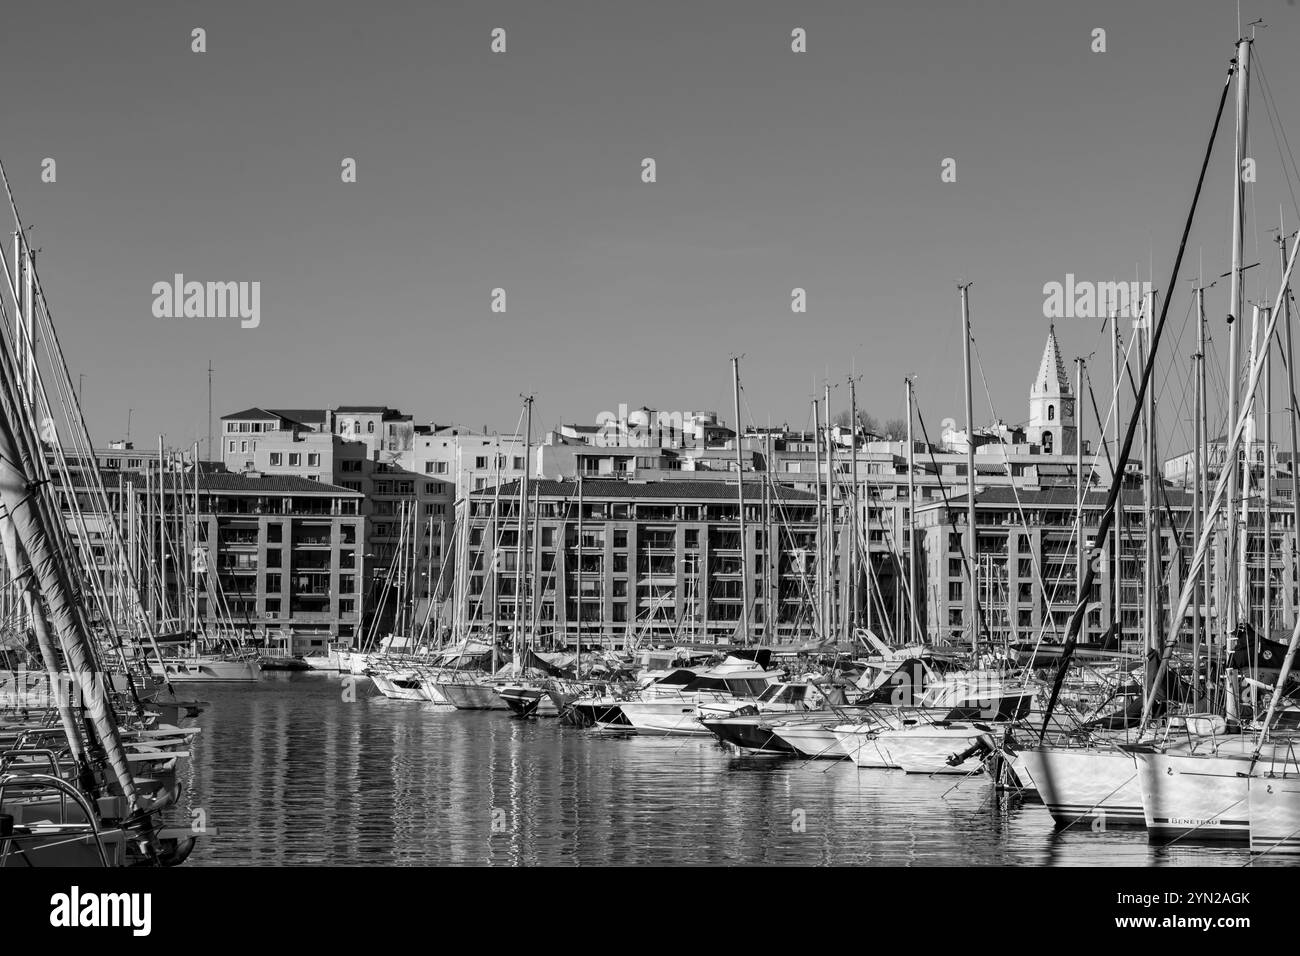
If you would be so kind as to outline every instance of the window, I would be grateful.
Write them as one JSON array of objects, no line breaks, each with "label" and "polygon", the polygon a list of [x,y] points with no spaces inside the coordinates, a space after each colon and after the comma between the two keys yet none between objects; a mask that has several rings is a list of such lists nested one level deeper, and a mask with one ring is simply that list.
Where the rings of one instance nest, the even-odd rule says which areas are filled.
[{"label": "window", "polygon": [[240,443],[240,452],[247,452],[248,446],[247,440],[241,440]]},{"label": "window", "polygon": [[268,548],[266,554],[266,564],[268,568],[280,568],[282,565],[282,552],[280,548]]},{"label": "window", "polygon": [[1047,418],[1049,422],[1055,420],[1055,409],[1054,405],[1049,404],[1047,410]]},{"label": "window", "polygon": [[1052,454],[1053,450],[1053,437],[1051,431],[1045,431],[1042,436],[1042,446],[1045,454]]},{"label": "window", "polygon": [[434,472],[436,474],[447,474],[449,469],[449,463],[442,461],[432,463],[435,465]]},{"label": "window", "polygon": [[266,575],[266,591],[268,594],[273,593],[277,593],[282,590],[281,575],[278,573],[270,573]]},{"label": "window", "polygon": [[320,463],[320,457],[319,453],[308,453],[307,460],[308,467],[319,467]]},{"label": "window", "polygon": [[267,598],[265,602],[265,611],[268,616],[278,615],[281,609],[281,600],[278,598]]},{"label": "window", "polygon": [[276,523],[267,524],[267,541],[273,543],[278,543],[282,541],[282,532],[283,528],[282,524]]},{"label": "window", "polygon": [[375,426],[373,421],[367,422],[367,432],[372,434],[375,430]]},{"label": "window", "polygon": [[299,467],[301,460],[301,455],[298,453],[290,453],[288,456],[288,462],[290,467]]},{"label": "window", "polygon": [[627,531],[623,529],[616,529],[613,534],[613,547],[617,549],[625,549],[627,546]]},{"label": "window", "polygon": [[478,469],[483,469],[487,467],[487,456],[476,456],[475,461],[475,467]]},{"label": "window", "polygon": [[339,604],[339,615],[347,615],[355,613],[355,599],[340,599]]},{"label": "window", "polygon": [[515,456],[513,459],[513,463],[512,467],[516,470],[524,470],[524,458],[521,456]]},{"label": "window", "polygon": [[341,471],[347,473],[359,473],[362,469],[362,462],[359,460],[346,460],[341,463]]},{"label": "window", "polygon": [[271,452],[269,456],[269,465],[276,468],[282,464],[282,453]]}]

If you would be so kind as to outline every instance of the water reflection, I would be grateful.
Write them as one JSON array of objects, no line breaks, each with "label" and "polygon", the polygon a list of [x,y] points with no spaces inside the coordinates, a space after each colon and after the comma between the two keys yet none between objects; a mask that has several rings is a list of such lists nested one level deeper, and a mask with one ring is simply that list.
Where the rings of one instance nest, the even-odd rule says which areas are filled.
[{"label": "water reflection", "polygon": [[1142,832],[1055,831],[1043,806],[995,799],[985,778],[922,777],[854,768],[852,764],[732,755],[707,739],[608,738],[548,721],[515,721],[498,712],[458,712],[382,698],[363,680],[351,702],[335,677],[292,673],[250,687],[202,688],[195,694],[209,702],[189,774],[188,801],[219,832],[199,842],[191,865],[661,864],[1060,865],[1244,864],[1246,850],[1187,846],[1151,847]]}]

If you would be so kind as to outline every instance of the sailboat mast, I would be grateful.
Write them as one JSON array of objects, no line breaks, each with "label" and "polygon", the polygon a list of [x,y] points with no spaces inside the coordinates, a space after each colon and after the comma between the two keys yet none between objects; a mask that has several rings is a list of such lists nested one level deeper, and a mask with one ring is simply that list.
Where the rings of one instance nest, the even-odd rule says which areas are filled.
[{"label": "sailboat mast", "polygon": [[[1261,537],[1263,544],[1264,582],[1261,635],[1267,639],[1271,631],[1272,589],[1272,511],[1271,507],[1272,489],[1272,428],[1271,417],[1272,405],[1271,360],[1272,344],[1270,339],[1265,339],[1262,344],[1264,351],[1263,385],[1264,448],[1265,464],[1263,478],[1263,527]],[[1266,307],[1263,311],[1266,328],[1268,325],[1269,311]]]},{"label": "sailboat mast", "polygon": [[[1155,513],[1155,497],[1157,476],[1155,472],[1155,406],[1154,389],[1149,389],[1142,410],[1144,446],[1143,453],[1144,494],[1143,499],[1145,538],[1145,557],[1144,580],[1146,649],[1155,651],[1160,640],[1158,619],[1159,609],[1159,576],[1157,571],[1161,549]],[[1150,293],[1146,301],[1146,314],[1139,334],[1141,363],[1144,367],[1151,353],[1151,339],[1154,327],[1154,293]]]},{"label": "sailboat mast", "polygon": [[812,404],[814,419],[814,448],[816,476],[814,484],[816,496],[816,515],[818,530],[816,537],[817,547],[815,583],[822,635],[824,641],[829,634],[828,623],[826,573],[826,547],[825,524],[823,520],[823,509],[821,471],[821,438],[820,401],[814,397]]},{"label": "sailboat mast", "polygon": [[[1194,393],[1193,514],[1193,540],[1200,541],[1203,520],[1204,478],[1203,465],[1206,434],[1204,425],[1205,401],[1204,351],[1205,345],[1204,288],[1198,285],[1196,292],[1196,325],[1197,339],[1196,352],[1193,357]],[[1193,710],[1201,710],[1200,675],[1202,635],[1202,613],[1205,597],[1205,572],[1203,568],[1197,572],[1192,611],[1192,648]]]},{"label": "sailboat mast", "polygon": [[745,504],[743,480],[744,474],[743,466],[742,437],[743,431],[740,418],[738,358],[733,357],[733,396],[735,420],[738,501],[739,509],[740,563],[742,599],[741,611],[742,639],[745,643],[749,642],[750,631],[749,610],[749,593],[750,571],[747,558],[747,534],[745,516]]},{"label": "sailboat mast", "polygon": [[1076,510],[1078,526],[1076,545],[1076,587],[1081,587],[1084,575],[1085,557],[1085,529],[1083,455],[1083,416],[1079,412],[1082,401],[1082,387],[1084,360],[1080,357],[1075,358],[1076,369],[1075,399],[1076,405],[1076,466],[1075,470]]},{"label": "sailboat mast", "polygon": [[521,626],[524,610],[524,590],[526,586],[524,574],[525,552],[525,541],[527,534],[527,524],[529,473],[528,463],[531,449],[531,424],[533,396],[525,396],[525,447],[524,466],[520,483],[519,507],[517,525],[515,601],[513,655],[515,664],[520,665]]},{"label": "sailboat mast", "polygon": [[583,570],[582,553],[584,524],[583,519],[583,477],[580,469],[577,480],[578,509],[576,563],[576,583],[577,593],[575,602],[577,617],[577,652],[579,659],[582,652],[582,641],[583,631],[582,616]]},{"label": "sailboat mast", "polygon": [[916,548],[915,533],[916,526],[915,515],[915,483],[913,428],[914,411],[913,407],[912,380],[909,376],[905,381],[906,393],[907,427],[908,506],[906,531],[908,570],[909,608],[911,623],[911,633],[913,642],[920,643],[919,623],[917,615]]},{"label": "sailboat mast", "polygon": [[[851,375],[849,380],[850,406],[850,447],[851,451],[850,480],[851,484],[850,501],[851,505],[850,518],[850,545],[848,557],[850,589],[849,598],[849,630],[851,634],[859,623],[859,594],[862,576],[859,565],[859,518],[858,475],[858,444],[857,440],[858,420],[856,401],[856,381]],[[868,627],[870,622],[870,596],[867,600]]]},{"label": "sailboat mast", "polygon": [[158,437],[158,464],[159,468],[158,483],[158,504],[159,526],[158,542],[159,546],[159,593],[162,597],[161,608],[161,614],[164,621],[168,615],[167,580],[166,572],[167,562],[165,535],[166,510],[165,493],[165,475],[163,445],[163,438],[161,433]]},{"label": "sailboat mast", "polygon": [[967,546],[969,577],[967,584],[966,614],[971,636],[972,656],[977,667],[979,658],[979,637],[978,633],[976,580],[977,540],[975,518],[974,443],[972,389],[971,380],[969,303],[968,294],[970,283],[959,285],[963,336],[963,362],[965,390],[965,409],[967,440]]},{"label": "sailboat mast", "polygon": [[[1242,252],[1244,221],[1244,187],[1242,172],[1247,138],[1250,40],[1243,37],[1238,39],[1236,97],[1236,133],[1234,153],[1234,178],[1230,284],[1228,321],[1229,327],[1229,398],[1228,421],[1236,422],[1240,411],[1239,322],[1243,307],[1242,272]],[[1240,581],[1227,594],[1225,624],[1226,634],[1234,636],[1243,609],[1245,596]],[[1229,518],[1226,545],[1226,567],[1231,574],[1237,563],[1238,547],[1243,546],[1233,518]],[[1240,491],[1240,475],[1236,460],[1225,460],[1224,465],[1230,473],[1227,491],[1230,513]]]},{"label": "sailboat mast", "polygon": [[[1112,333],[1111,349],[1111,375],[1113,418],[1113,439],[1115,447],[1114,468],[1120,473],[1121,489],[1126,462],[1119,458],[1122,445],[1119,383],[1120,379],[1119,367],[1122,357],[1121,342],[1118,323],[1118,313],[1112,305],[1109,314]],[[1123,604],[1123,522],[1122,493],[1115,499],[1115,514],[1113,534],[1113,576],[1111,620],[1117,639],[1122,638]]]},{"label": "sailboat mast", "polygon": [[[1292,327],[1289,288],[1284,288],[1282,298],[1283,316],[1285,320],[1285,337],[1287,384],[1287,402],[1289,413],[1291,464],[1291,495],[1293,514],[1291,543],[1292,567],[1300,566],[1300,555],[1297,548],[1297,541],[1300,536],[1300,470],[1297,458],[1300,453],[1300,422],[1296,419],[1300,411],[1297,407],[1295,379],[1294,354],[1292,344]],[[1287,253],[1286,236],[1279,236],[1280,254],[1285,268]],[[1294,619],[1300,620],[1300,608],[1292,607]]]},{"label": "sailboat mast", "polygon": [[763,576],[764,598],[763,632],[765,641],[771,643],[773,638],[774,614],[774,603],[772,569],[773,552],[771,484],[770,468],[772,459],[771,450],[771,430],[770,423],[764,441],[763,504]]},{"label": "sailboat mast", "polygon": [[836,587],[838,573],[835,542],[835,514],[834,481],[835,459],[831,430],[830,386],[828,382],[825,386],[825,434],[827,455],[826,482],[826,509],[827,587],[828,632],[838,638]]}]

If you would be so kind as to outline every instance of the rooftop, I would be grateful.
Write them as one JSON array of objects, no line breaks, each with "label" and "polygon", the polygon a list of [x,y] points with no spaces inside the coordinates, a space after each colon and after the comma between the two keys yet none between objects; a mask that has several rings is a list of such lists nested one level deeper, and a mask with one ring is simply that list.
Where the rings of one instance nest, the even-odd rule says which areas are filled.
[{"label": "rooftop", "polygon": [[[221,471],[202,475],[199,492],[223,492],[257,494],[310,494],[336,496],[363,497],[361,493],[346,488],[293,475],[274,475],[260,474],[256,476]],[[187,488],[193,489],[193,478],[191,474],[180,475],[172,473],[167,476],[169,486],[176,487],[182,480]]]},{"label": "rooftop", "polygon": [[[675,500],[713,500],[736,501],[737,487],[735,481],[717,480],[666,480],[643,482],[608,479],[584,479],[581,483],[583,498],[653,498]],[[530,482],[530,495],[534,490],[541,497],[577,498],[579,482],[573,480],[559,481],[543,479]],[[772,485],[776,497],[784,501],[815,502],[817,496],[781,485]],[[745,481],[744,492],[747,500],[756,502],[762,500],[763,486],[760,481]],[[500,486],[500,495],[519,495],[519,482],[513,481]],[[492,488],[485,488],[474,493],[477,497],[493,496],[498,492]]]}]

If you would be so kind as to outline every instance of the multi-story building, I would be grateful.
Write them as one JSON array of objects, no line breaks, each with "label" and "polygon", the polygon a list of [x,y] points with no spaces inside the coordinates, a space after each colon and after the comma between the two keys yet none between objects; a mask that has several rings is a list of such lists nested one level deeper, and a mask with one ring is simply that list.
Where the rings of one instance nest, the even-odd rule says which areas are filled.
[{"label": "multi-story building", "polygon": [[[976,596],[981,610],[980,641],[988,634],[997,642],[1063,638],[1076,604],[1080,562],[1075,491],[1068,488],[1031,488],[987,487],[976,492],[974,565]],[[1114,540],[1099,543],[1096,538],[1107,494],[1101,490],[1084,492],[1083,562],[1096,562],[1097,570],[1079,640],[1100,644],[1115,623],[1118,637],[1130,650],[1142,646],[1146,614],[1144,578],[1147,556],[1147,536],[1143,494],[1138,488],[1121,491],[1118,562]],[[965,493],[943,501],[932,501],[916,509],[919,552],[917,603],[924,607],[925,632],[931,641],[969,641],[967,560],[971,554]],[[1263,504],[1253,507],[1245,557],[1252,623],[1261,625],[1267,606],[1270,630],[1294,618],[1298,598],[1294,524],[1289,509],[1280,503],[1275,507],[1271,535],[1263,535]],[[1161,635],[1167,632],[1195,545],[1191,532],[1192,495],[1181,488],[1161,487],[1155,499],[1160,528],[1152,566],[1156,571]],[[1223,568],[1223,555],[1211,554],[1212,580],[1237,580]],[[1214,603],[1199,596],[1203,617],[1210,620]],[[1272,582],[1265,600],[1265,570]],[[1273,550],[1271,560],[1265,560],[1265,544]]]},{"label": "multi-story building", "polygon": [[[633,481],[587,478],[577,481],[540,480],[529,485],[528,533],[519,551],[520,484],[516,482],[472,493],[464,503],[463,526],[469,530],[458,558],[460,603],[469,626],[501,630],[512,628],[517,612],[558,643],[603,642],[621,645],[629,640],[789,642],[814,635],[815,559],[819,532],[813,496],[780,485],[764,494],[762,483],[745,481],[745,547],[749,568],[742,567],[739,493],[734,481]],[[746,578],[751,606],[748,635],[741,633]],[[517,569],[521,552],[526,566],[521,576]],[[519,582],[529,590],[520,602]]]},{"label": "multi-story building", "polygon": [[[147,612],[162,630],[194,624],[194,615],[211,625],[232,624],[260,635],[270,631],[285,636],[298,654],[323,649],[328,641],[353,642],[359,633],[364,598],[360,585],[364,571],[365,521],[358,492],[296,475],[233,474],[213,464],[172,453],[159,459],[124,442],[94,453],[105,495],[100,500],[86,467],[70,461],[73,492],[80,517],[72,517],[73,501],[62,502],[74,541],[85,531],[84,551],[108,583],[109,601],[123,603],[113,612],[129,618],[127,582],[136,581]],[[122,529],[123,555],[109,522]],[[182,586],[187,581],[199,583],[197,588]]]},{"label": "multi-story building", "polygon": [[297,477],[214,473],[203,475],[198,488],[198,545],[210,567],[215,566],[218,588],[200,595],[199,614],[212,623],[225,614],[236,626],[277,630],[290,636],[295,654],[321,650],[330,642],[354,643],[362,619],[365,525],[359,494],[344,488]]}]

